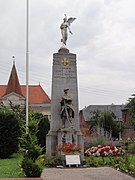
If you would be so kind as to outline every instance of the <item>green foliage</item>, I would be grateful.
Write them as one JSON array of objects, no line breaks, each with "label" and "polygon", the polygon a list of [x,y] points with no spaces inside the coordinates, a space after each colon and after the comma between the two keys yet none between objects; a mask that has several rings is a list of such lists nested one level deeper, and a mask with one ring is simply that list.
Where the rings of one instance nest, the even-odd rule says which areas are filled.
[{"label": "green foliage", "polygon": [[90,133],[95,132],[93,131],[97,131],[97,128],[103,128],[105,132],[112,133],[113,137],[117,137],[120,131],[122,131],[122,127],[119,121],[118,123],[116,120],[116,117],[113,112],[109,111],[106,111],[102,112],[98,110],[93,112],[92,111],[93,115],[91,119],[88,123]]},{"label": "green foliage", "polygon": [[[95,147],[99,145],[105,144],[105,139],[101,137],[102,138],[97,138],[97,139],[92,141],[88,143],[87,148],[89,148],[94,146]],[[84,147],[85,148],[86,150],[86,147]]]},{"label": "green foliage", "polygon": [[38,156],[42,154],[43,150],[43,148],[42,148],[37,145],[37,141],[36,136],[32,135],[30,133],[28,134],[23,134],[23,135],[20,139],[21,150],[22,150],[24,157],[26,157],[32,159],[34,162],[38,157]]},{"label": "green foliage", "polygon": [[[25,119],[25,108],[23,108],[19,105],[14,105],[10,99],[9,101],[10,109],[15,113],[17,117],[21,120]],[[5,107],[4,107],[4,108],[8,109]]]},{"label": "green foliage", "polygon": [[100,115],[101,113],[98,109],[97,111],[91,112],[93,114],[90,121],[87,122],[89,126],[89,130],[91,134],[92,133],[94,132],[96,128],[100,126]]},{"label": "green foliage", "polygon": [[22,167],[27,177],[40,177],[40,176],[42,172],[42,170],[40,166],[38,165],[40,164],[38,164],[31,159],[25,157],[22,162]]},{"label": "green foliage", "polygon": [[106,112],[102,112],[100,118],[100,127],[103,127],[105,131],[110,132],[112,130],[114,118],[113,116],[114,116],[112,112],[108,111],[104,111]]},{"label": "green foliage", "polygon": [[22,167],[24,172],[27,177],[40,177],[42,171],[42,167],[40,163],[39,162],[37,163],[36,161],[40,154],[41,155],[43,151],[43,148],[42,148],[37,145],[37,141],[36,136],[30,134],[30,131],[29,134],[24,135],[21,140],[21,147],[23,154],[24,158],[22,162],[22,166],[20,167]]},{"label": "green foliage", "polygon": [[131,119],[131,123],[133,126],[135,130],[135,94],[133,94],[131,99],[130,97],[128,100],[129,101],[127,105],[127,106],[129,109],[130,114],[131,116],[130,115]]},{"label": "green foliage", "polygon": [[45,147],[46,143],[46,135],[47,135],[50,128],[49,120],[48,120],[47,116],[46,116],[41,113],[37,113],[36,111],[36,113],[31,110],[30,112],[29,110],[29,130],[31,134],[35,134],[37,138],[38,144],[39,145],[42,147]]},{"label": "green foliage", "polygon": [[88,157],[87,158],[85,157],[86,160],[85,161],[87,166],[93,167],[97,167],[102,166],[112,165],[111,159],[108,157],[97,157],[92,156]]},{"label": "green foliage", "polygon": [[131,119],[131,123],[133,126],[135,130],[135,94],[133,94],[131,99],[130,97],[129,100],[127,101],[129,101],[127,105],[127,108],[129,108],[130,115]]},{"label": "green foliage", "polygon": [[128,150],[131,152],[129,153],[134,153],[135,155],[135,142],[132,142],[132,143],[128,145]]},{"label": "green foliage", "polygon": [[[43,114],[38,112],[34,112],[30,107],[29,110],[29,130],[31,133],[32,134],[36,134],[38,140],[38,144],[42,147],[44,147],[46,144],[46,135],[47,135],[50,128],[49,120],[48,120],[47,116],[43,115]],[[21,129],[22,133],[25,133],[26,131],[26,122],[25,118],[26,120],[26,115],[25,108],[20,107],[20,105],[14,105],[9,99],[9,103],[11,110],[12,111],[14,112],[16,116],[20,121],[21,125]],[[4,105],[4,103],[2,106],[4,110],[8,110],[7,109]]]},{"label": "green foliage", "polygon": [[50,129],[50,125],[49,121],[47,117],[41,114],[38,114],[41,116],[37,118],[41,119],[40,120],[38,126],[38,130],[37,134],[38,144],[42,147],[46,146],[46,136],[48,133]]},{"label": "green foliage", "polygon": [[122,157],[118,157],[115,159],[114,160],[114,167],[117,169],[119,169],[125,172],[130,174],[135,175],[135,166],[132,162],[132,160],[131,162],[129,156],[124,156]]},{"label": "green foliage", "polygon": [[118,121],[114,121],[112,125],[112,137],[118,138],[119,137],[119,133],[123,131],[124,127],[122,123]]},{"label": "green foliage", "polygon": [[37,160],[39,162],[41,162],[42,166],[49,167],[56,167],[56,166],[60,160],[60,159],[57,158],[52,156],[49,156],[45,154],[44,154],[40,156],[39,157]]},{"label": "green foliage", "polygon": [[37,162],[39,162],[39,164],[42,164],[42,167],[55,167],[59,165],[61,165],[65,166],[65,159],[62,158],[64,157],[60,156],[56,157],[47,155],[46,154],[42,154],[44,155],[41,155],[38,157]]},{"label": "green foliage", "polygon": [[91,156],[90,157],[85,160],[87,161],[85,161],[87,166],[94,167],[98,167],[100,164],[97,158],[95,158]]},{"label": "green foliage", "polygon": [[113,167],[117,169],[117,170],[121,170],[127,173],[135,176],[135,163],[134,165],[135,156],[127,155],[123,156],[119,156],[111,157],[95,157],[93,156],[85,157],[85,161],[87,166],[94,167],[104,166],[108,165]]},{"label": "green foliage", "polygon": [[7,110],[0,110],[0,158],[7,158],[18,150],[19,139],[20,133],[21,135],[20,123],[18,118],[14,112]]},{"label": "green foliage", "polygon": [[38,119],[33,111],[30,111],[29,118],[29,127],[27,135],[26,132],[25,128],[23,128],[24,130],[20,139],[20,148],[23,153],[23,158],[24,156],[22,163],[22,167],[24,172],[27,177],[40,177],[42,170],[42,166],[39,161],[37,163],[37,159],[43,152],[43,148],[41,148],[38,144],[37,136],[38,128],[39,119]]},{"label": "green foliage", "polygon": [[[26,114],[25,113],[25,108],[23,108],[19,105],[14,105],[11,100],[7,100],[9,101],[10,111],[14,112],[17,117],[20,121],[20,122],[24,119],[25,119]],[[1,106],[3,110],[7,110],[8,112],[9,108],[4,105],[2,101]]]}]

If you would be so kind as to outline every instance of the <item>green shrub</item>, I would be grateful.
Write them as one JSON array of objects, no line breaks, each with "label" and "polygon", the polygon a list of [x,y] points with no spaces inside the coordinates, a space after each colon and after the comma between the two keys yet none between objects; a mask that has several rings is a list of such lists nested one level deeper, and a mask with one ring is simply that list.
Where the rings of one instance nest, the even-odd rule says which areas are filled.
[{"label": "green shrub", "polygon": [[56,166],[60,160],[58,158],[51,156],[49,156],[45,154],[42,155],[38,157],[40,158],[36,159],[40,162],[41,162],[42,165],[46,167],[56,167]]},{"label": "green shrub", "polygon": [[27,151],[27,156],[33,160],[36,160],[38,157],[39,156],[42,154],[42,148],[35,144],[36,145],[32,144],[31,146]]},{"label": "green shrub", "polygon": [[134,142],[130,144],[129,143],[128,149],[130,153],[134,153],[135,155],[135,142]]},{"label": "green shrub", "polygon": [[97,158],[91,156],[87,159],[86,160],[86,165],[90,166],[91,167],[98,167],[99,165],[98,160],[97,162]]},{"label": "green shrub", "polygon": [[22,166],[23,170],[26,175],[26,177],[40,177],[42,172],[42,169],[39,165],[39,164],[30,159],[26,158],[24,158],[22,162]]},{"label": "green shrub", "polygon": [[40,165],[41,163],[42,167],[57,167],[55,166],[59,165],[65,166],[65,159],[64,161],[62,156],[57,157],[51,156],[44,154],[42,155],[40,155],[37,160],[37,163],[38,161]]},{"label": "green shrub", "polygon": [[46,134],[47,136],[49,129],[50,131],[50,124],[48,119],[47,116],[43,115],[44,114],[37,112],[33,112],[31,109],[29,112],[29,131],[31,135],[36,135],[37,139],[38,146],[39,144],[41,147],[45,147],[46,145]]},{"label": "green shrub", "polygon": [[37,141],[35,136],[28,134],[24,134],[20,139],[21,150],[22,150],[24,156],[31,159],[35,161],[38,157],[39,156],[42,154],[43,150],[43,148],[41,148],[41,147],[37,145]]},{"label": "green shrub", "polygon": [[105,141],[105,139],[103,138],[97,138],[96,140],[92,141],[89,143],[89,147],[93,147],[94,145],[94,147],[100,145],[106,144]]},{"label": "green shrub", "polygon": [[18,148],[19,141],[19,137],[21,133],[19,120],[18,119],[14,112],[7,110],[0,110],[0,158],[7,158],[14,153],[17,152]]},{"label": "green shrub", "polygon": [[22,153],[24,158],[22,162],[22,166],[21,166],[27,178],[28,177],[40,177],[42,170],[42,165],[37,159],[43,152],[43,148],[42,148],[39,146],[38,145],[37,136],[36,136],[38,128],[38,120],[35,120],[35,118],[33,112],[32,112],[29,117],[30,117],[29,126],[29,128],[27,133],[26,135],[26,131],[23,132],[21,137],[20,140],[20,149]]},{"label": "green shrub", "polygon": [[26,134],[21,140],[23,153],[24,158],[22,162],[22,166],[21,166],[27,178],[28,177],[40,177],[42,170],[42,164],[38,161],[37,160],[38,157],[42,154],[43,148],[39,147],[36,143],[37,142],[34,136],[33,135],[31,136],[30,134]]},{"label": "green shrub", "polygon": [[135,168],[134,159],[134,155],[130,156],[128,155],[124,155],[126,156],[121,156],[105,157],[97,157],[93,156],[85,157],[85,163],[87,166],[94,167],[103,166],[104,164],[104,166],[108,165],[113,167],[117,169],[117,170],[121,170],[125,172],[134,176],[135,176]]},{"label": "green shrub", "polygon": [[50,129],[50,125],[49,121],[47,117],[41,114],[38,115],[40,115],[39,120],[40,118],[40,121],[38,125],[38,130],[37,134],[38,144],[40,144],[41,148],[42,147],[46,146],[46,136],[48,133]]}]

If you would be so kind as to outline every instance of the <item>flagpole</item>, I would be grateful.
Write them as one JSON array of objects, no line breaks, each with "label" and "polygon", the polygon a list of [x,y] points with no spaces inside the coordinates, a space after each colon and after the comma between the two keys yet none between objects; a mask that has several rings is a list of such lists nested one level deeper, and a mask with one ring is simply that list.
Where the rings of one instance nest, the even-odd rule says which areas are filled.
[{"label": "flagpole", "polygon": [[29,122],[27,121],[29,121],[29,117],[28,112],[29,106],[28,108],[29,104],[28,102],[29,96],[29,0],[25,0],[27,1],[26,8],[26,133],[28,133],[28,126]]}]

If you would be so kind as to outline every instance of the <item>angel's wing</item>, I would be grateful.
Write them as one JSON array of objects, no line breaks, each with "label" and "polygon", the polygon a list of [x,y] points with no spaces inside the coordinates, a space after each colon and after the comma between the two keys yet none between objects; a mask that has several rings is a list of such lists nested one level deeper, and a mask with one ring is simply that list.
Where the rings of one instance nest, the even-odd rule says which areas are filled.
[{"label": "angel's wing", "polygon": [[67,21],[70,27],[70,24],[77,18],[74,18],[70,17]]}]

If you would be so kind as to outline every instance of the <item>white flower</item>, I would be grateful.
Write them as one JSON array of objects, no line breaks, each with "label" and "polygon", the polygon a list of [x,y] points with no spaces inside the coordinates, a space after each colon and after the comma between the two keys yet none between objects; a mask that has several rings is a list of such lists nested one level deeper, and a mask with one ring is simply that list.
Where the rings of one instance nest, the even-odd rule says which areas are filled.
[{"label": "white flower", "polygon": [[100,154],[98,150],[95,154],[97,155],[95,156],[100,156]]}]

